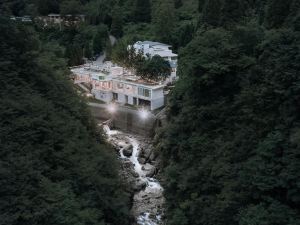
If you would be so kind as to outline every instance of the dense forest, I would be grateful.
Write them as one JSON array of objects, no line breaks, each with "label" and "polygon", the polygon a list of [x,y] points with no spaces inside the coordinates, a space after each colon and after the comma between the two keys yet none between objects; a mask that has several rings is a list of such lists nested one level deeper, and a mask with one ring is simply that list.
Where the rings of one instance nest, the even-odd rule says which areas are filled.
[{"label": "dense forest", "polygon": [[293,225],[300,224],[300,188],[299,184],[300,174],[300,126],[300,76],[300,0],[245,1],[241,0],[207,0],[200,1],[197,33],[189,44],[180,51],[179,70],[180,78],[170,98],[168,109],[168,123],[157,142],[157,148],[163,155],[165,183],[165,195],[167,199],[167,220],[169,225],[225,225]]},{"label": "dense forest", "polygon": [[[61,0],[5,0],[0,2],[0,14],[20,16],[29,15],[33,17],[46,15],[50,13],[71,14],[86,14],[86,21],[78,26],[60,29],[56,27],[41,28],[35,24],[23,26],[1,18],[1,60],[1,91],[1,128],[0,189],[1,193],[0,224],[128,224],[128,197],[122,190],[117,173],[117,163],[95,127],[83,100],[78,98],[66,77],[68,65],[77,65],[83,63],[83,57],[89,58],[105,50],[108,58],[113,56],[124,46],[138,40],[150,40],[168,43],[179,53],[179,80],[169,96],[167,108],[167,123],[157,131],[156,148],[162,159],[162,174],[166,200],[166,225],[300,225],[300,77],[300,0]],[[118,38],[117,46],[112,47],[109,41],[109,34]]]},{"label": "dense forest", "polygon": [[56,45],[42,45],[35,31],[27,27],[15,24],[6,19],[0,18],[0,65],[0,85],[0,128],[0,194],[0,224],[9,225],[60,224],[64,225],[111,224],[129,224],[129,199],[118,176],[118,166],[112,148],[105,143],[103,135],[97,130],[88,110],[84,100],[78,97],[69,79],[65,60],[61,49]]}]

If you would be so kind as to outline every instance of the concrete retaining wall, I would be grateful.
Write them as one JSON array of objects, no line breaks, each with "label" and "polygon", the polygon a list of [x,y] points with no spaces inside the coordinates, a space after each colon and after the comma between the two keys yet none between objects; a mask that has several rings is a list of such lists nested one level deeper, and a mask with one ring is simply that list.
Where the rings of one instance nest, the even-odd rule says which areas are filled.
[{"label": "concrete retaining wall", "polygon": [[107,121],[105,120],[113,119],[112,121],[113,127],[122,131],[130,133],[137,134],[145,136],[150,136],[154,135],[154,130],[156,119],[156,118],[153,114],[149,114],[148,118],[146,119],[142,119],[139,114],[138,111],[129,109],[121,110],[117,110],[113,115],[107,112],[106,109],[101,107],[97,106],[90,105],[90,107],[92,114],[95,118],[97,120],[100,122]]}]

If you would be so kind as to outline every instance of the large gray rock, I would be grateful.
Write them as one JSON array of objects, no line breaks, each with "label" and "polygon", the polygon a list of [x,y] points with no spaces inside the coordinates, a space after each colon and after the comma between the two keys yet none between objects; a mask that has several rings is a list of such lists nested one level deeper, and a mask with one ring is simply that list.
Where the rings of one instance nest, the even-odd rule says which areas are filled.
[{"label": "large gray rock", "polygon": [[130,144],[128,144],[123,147],[123,152],[124,156],[129,157],[132,155],[133,150],[133,146]]},{"label": "large gray rock", "polygon": [[146,159],[142,157],[139,157],[138,160],[140,164],[145,164],[146,163]]},{"label": "large gray rock", "polygon": [[147,184],[146,182],[140,179],[138,179],[134,182],[133,187],[134,191],[137,192],[145,188]]},{"label": "large gray rock", "polygon": [[146,171],[145,172],[145,175],[148,177],[153,177],[155,175],[156,169],[154,166],[148,163],[146,164],[143,166],[142,165],[142,170]]}]

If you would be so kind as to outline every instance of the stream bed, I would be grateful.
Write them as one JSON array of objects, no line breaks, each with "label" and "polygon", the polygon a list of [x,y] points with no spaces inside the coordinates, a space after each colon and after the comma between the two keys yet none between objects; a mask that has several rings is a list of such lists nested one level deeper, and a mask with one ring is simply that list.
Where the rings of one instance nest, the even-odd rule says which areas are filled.
[{"label": "stream bed", "polygon": [[163,203],[164,205],[163,189],[158,180],[154,178],[157,171],[157,163],[153,154],[153,150],[151,142],[146,138],[124,133],[117,130],[111,130],[108,125],[104,125],[103,128],[107,136],[109,142],[116,148],[119,153],[119,159],[121,160],[123,173],[125,178],[134,191],[133,204],[131,211],[136,220],[136,225],[160,225],[164,224],[162,220],[163,214]]}]

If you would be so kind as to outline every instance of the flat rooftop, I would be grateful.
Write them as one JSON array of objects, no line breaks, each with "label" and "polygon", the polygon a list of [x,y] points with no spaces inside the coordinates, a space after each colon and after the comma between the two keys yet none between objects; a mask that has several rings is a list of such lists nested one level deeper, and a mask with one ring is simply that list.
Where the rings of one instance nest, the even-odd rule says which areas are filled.
[{"label": "flat rooftop", "polygon": [[141,77],[135,76],[116,76],[118,77],[114,77],[113,80],[121,82],[127,84],[142,86],[143,86],[150,89],[157,89],[164,88],[164,85],[158,83],[158,82],[149,81],[139,78]]}]

